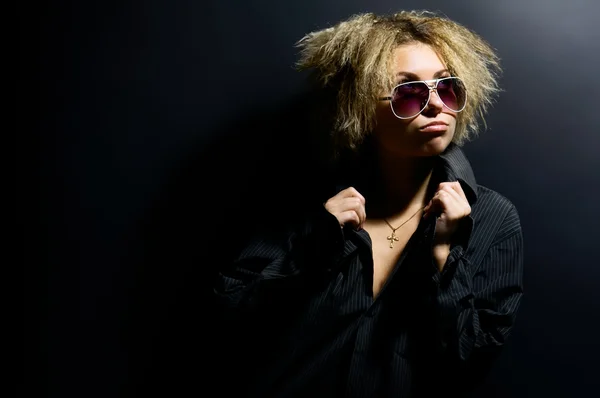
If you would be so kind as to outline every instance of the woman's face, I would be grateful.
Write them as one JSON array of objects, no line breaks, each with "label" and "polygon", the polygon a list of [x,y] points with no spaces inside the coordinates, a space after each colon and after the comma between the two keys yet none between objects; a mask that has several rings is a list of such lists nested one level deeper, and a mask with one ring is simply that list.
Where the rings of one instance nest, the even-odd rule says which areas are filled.
[{"label": "woman's face", "polygon": [[[443,152],[453,139],[456,125],[456,114],[444,106],[434,90],[430,95],[429,103],[425,109],[418,115],[409,119],[399,119],[393,113],[388,100],[378,101],[376,116],[377,122],[374,132],[375,143],[380,151],[399,156],[413,157],[438,155]],[[396,84],[414,81],[435,79],[451,76],[446,67],[437,54],[430,46],[420,43],[401,45],[393,53],[393,68]],[[389,92],[381,93],[382,97],[391,96]]]}]

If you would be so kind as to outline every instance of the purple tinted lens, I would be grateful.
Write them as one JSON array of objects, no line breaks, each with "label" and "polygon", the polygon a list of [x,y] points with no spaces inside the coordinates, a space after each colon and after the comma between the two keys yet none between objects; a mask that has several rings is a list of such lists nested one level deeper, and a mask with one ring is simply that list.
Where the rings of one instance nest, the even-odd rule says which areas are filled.
[{"label": "purple tinted lens", "polygon": [[397,116],[405,118],[414,116],[420,113],[426,105],[429,97],[429,88],[424,82],[415,82],[398,85],[394,91],[392,101],[393,110]]},{"label": "purple tinted lens", "polygon": [[460,79],[456,78],[448,78],[439,81],[437,87],[438,96],[447,108],[453,111],[459,111],[463,109],[466,101],[466,91],[464,85]]}]

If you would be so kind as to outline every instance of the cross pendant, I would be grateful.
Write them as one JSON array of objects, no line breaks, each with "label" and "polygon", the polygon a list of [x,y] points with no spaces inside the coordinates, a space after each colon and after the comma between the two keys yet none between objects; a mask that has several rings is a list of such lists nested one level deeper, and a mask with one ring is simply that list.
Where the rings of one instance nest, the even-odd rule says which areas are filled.
[{"label": "cross pendant", "polygon": [[400,241],[399,240],[399,238],[395,235],[395,231],[393,231],[391,235],[387,237],[387,241],[388,239],[390,242],[390,248],[393,248],[394,242]]}]

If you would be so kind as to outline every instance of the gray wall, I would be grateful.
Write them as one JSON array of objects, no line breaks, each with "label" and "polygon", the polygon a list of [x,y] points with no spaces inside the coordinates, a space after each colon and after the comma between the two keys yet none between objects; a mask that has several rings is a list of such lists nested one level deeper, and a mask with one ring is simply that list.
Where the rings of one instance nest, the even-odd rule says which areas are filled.
[{"label": "gray wall", "polygon": [[[600,3],[592,0],[421,1],[220,1],[191,1],[59,2],[22,10],[19,35],[22,46],[18,115],[21,125],[34,133],[19,135],[17,170],[20,236],[26,245],[19,255],[26,260],[26,388],[38,384],[37,375],[47,377],[50,396],[114,397],[139,366],[129,336],[139,286],[161,273],[166,286],[148,296],[155,306],[155,326],[170,322],[164,293],[189,289],[177,285],[200,271],[178,271],[179,264],[189,260],[186,249],[201,257],[209,250],[189,250],[220,224],[217,217],[196,208],[207,204],[237,204],[239,197],[253,196],[248,187],[237,189],[245,169],[232,170],[247,160],[273,164],[245,151],[260,134],[260,121],[301,94],[303,78],[292,69],[296,56],[294,44],[303,34],[364,11],[383,13],[415,8],[438,10],[476,30],[498,50],[505,71],[501,82],[504,90],[488,119],[489,131],[465,147],[480,183],[505,194],[520,210],[526,245],[526,295],[511,341],[487,385],[485,396],[518,397],[581,397],[597,382],[599,348],[595,323],[600,310],[598,257],[600,177],[598,110],[600,50]],[[283,160],[272,152],[285,140],[286,129],[281,127],[279,136],[262,137],[261,148],[278,160]],[[238,228],[257,218],[250,208],[237,222]],[[239,179],[220,181],[219,173]],[[187,167],[200,159],[192,174]],[[191,317],[201,320],[201,308]],[[196,206],[194,218],[185,213]]]}]

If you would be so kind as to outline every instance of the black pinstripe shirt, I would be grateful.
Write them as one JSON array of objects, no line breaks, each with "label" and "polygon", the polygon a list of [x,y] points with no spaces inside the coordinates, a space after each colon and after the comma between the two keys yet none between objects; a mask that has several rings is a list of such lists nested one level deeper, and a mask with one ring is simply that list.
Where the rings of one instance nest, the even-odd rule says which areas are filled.
[{"label": "black pinstripe shirt", "polygon": [[215,289],[221,312],[223,346],[230,350],[222,351],[228,384],[224,390],[246,397],[359,397],[458,396],[466,392],[484,376],[509,335],[522,295],[523,256],[521,227],[516,209],[504,196],[476,184],[471,167],[460,149],[452,144],[439,158],[432,181],[460,181],[473,211],[463,225],[442,272],[434,265],[431,248],[436,218],[421,221],[379,296],[373,300],[372,285],[373,266],[370,236],[365,230],[341,229],[335,217],[320,206],[295,230],[277,237],[257,239],[246,247],[234,263],[219,272]]}]

